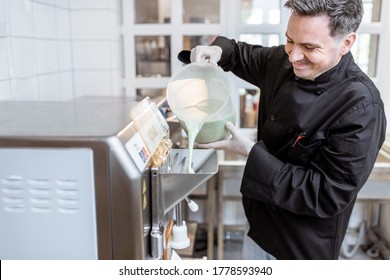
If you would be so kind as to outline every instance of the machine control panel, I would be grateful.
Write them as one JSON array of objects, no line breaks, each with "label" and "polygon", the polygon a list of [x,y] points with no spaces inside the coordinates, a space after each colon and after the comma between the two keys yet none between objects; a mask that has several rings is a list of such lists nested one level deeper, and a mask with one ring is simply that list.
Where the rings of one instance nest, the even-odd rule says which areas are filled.
[{"label": "machine control panel", "polygon": [[127,150],[132,157],[135,163],[140,171],[144,170],[145,167],[147,163],[151,156],[148,149],[145,144],[139,132],[137,132],[126,144],[125,146]]},{"label": "machine control panel", "polygon": [[149,159],[156,151],[163,139],[169,137],[169,127],[161,113],[155,104],[151,101],[148,96],[131,109],[130,115],[136,126],[138,132],[126,143],[126,148],[132,157],[140,171],[144,169]]}]

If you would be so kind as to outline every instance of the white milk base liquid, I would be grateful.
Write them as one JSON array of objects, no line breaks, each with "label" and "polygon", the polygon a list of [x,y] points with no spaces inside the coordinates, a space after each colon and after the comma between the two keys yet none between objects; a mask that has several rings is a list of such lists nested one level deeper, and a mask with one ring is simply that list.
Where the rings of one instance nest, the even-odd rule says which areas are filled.
[{"label": "white milk base liquid", "polygon": [[[179,112],[177,114],[182,121],[184,122],[188,137],[188,147],[189,151],[188,160],[188,173],[195,173],[192,167],[192,157],[194,144],[197,137],[203,126],[209,123],[209,121],[214,124],[215,128],[219,127],[220,130],[222,128],[223,133],[226,134],[224,126],[226,122],[231,119],[231,118],[227,118],[223,120],[213,121],[208,119],[208,117],[218,111],[223,105],[223,101],[217,100],[206,100],[194,106],[186,107]],[[214,131],[210,130],[205,133],[212,135]],[[235,118],[231,116],[233,120]]]},{"label": "white milk base liquid", "polygon": [[195,139],[201,128],[203,124],[204,123],[200,123],[188,121],[186,122],[186,126],[188,130],[188,147],[189,151],[188,158],[188,173],[195,173],[195,172],[192,167],[192,162],[193,148],[195,143]]}]

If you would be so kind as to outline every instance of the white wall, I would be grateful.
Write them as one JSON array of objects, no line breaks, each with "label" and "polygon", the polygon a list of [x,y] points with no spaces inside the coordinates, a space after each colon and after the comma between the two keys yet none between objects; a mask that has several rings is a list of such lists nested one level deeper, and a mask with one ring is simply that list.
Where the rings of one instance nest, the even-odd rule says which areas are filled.
[{"label": "white wall", "polygon": [[0,100],[65,100],[84,95],[120,95],[122,86],[121,73],[120,13],[119,0],[0,0]]}]

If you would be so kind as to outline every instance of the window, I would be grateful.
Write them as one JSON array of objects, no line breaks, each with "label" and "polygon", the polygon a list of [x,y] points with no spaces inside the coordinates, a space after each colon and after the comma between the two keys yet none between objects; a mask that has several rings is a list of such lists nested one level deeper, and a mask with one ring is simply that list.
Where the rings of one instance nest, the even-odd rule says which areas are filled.
[{"label": "window", "polygon": [[362,22],[363,24],[368,23],[376,22],[380,22],[381,12],[381,4],[382,0],[363,0],[364,12],[364,14]]},{"label": "window", "polygon": [[170,68],[170,36],[135,36],[136,62],[136,73],[137,77],[167,77],[171,75]]},{"label": "window", "polygon": [[377,66],[378,60],[377,60],[380,36],[378,33],[378,29],[372,24],[378,24],[381,20],[381,8],[382,0],[363,0],[364,10],[364,16],[360,27],[357,33],[358,34],[356,43],[354,45],[351,51],[353,55],[356,62],[363,71],[371,77],[376,77],[377,73]]},{"label": "window", "polygon": [[252,44],[256,44],[266,46],[272,46],[279,45],[280,43],[280,38],[279,34],[240,34],[239,37],[239,41],[248,42],[246,43]]},{"label": "window", "polygon": [[191,0],[183,0],[183,23],[220,23],[220,0],[199,0],[195,1]]},{"label": "window", "polygon": [[170,23],[171,19],[171,12],[170,14],[171,6],[171,0],[134,0],[134,5],[135,23],[139,24],[152,23]]},{"label": "window", "polygon": [[193,48],[198,45],[209,45],[214,41],[217,36],[218,35],[195,35],[193,36],[189,35],[185,35],[184,37],[183,35],[183,49],[191,50]]},{"label": "window", "polygon": [[363,71],[371,77],[375,77],[376,75],[377,62],[377,58],[379,38],[378,34],[362,33],[358,34],[358,38],[353,47],[351,51],[354,57],[355,61]]},{"label": "window", "polygon": [[280,8],[281,4],[279,0],[241,0],[240,7],[240,11],[241,23],[248,24],[255,24],[253,25],[262,24],[280,24]]}]

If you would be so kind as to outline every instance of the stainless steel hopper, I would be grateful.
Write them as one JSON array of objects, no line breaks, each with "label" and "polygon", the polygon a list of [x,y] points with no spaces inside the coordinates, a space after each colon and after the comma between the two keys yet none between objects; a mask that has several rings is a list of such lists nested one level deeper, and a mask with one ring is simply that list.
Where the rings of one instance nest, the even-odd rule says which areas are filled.
[{"label": "stainless steel hopper", "polygon": [[192,159],[192,167],[196,173],[188,173],[188,157],[189,153],[188,149],[172,149],[167,159],[162,166],[159,175],[159,184],[162,194],[162,207],[164,214],[165,214],[187,196],[211,177],[218,172],[218,160],[216,152],[212,150],[194,149]]}]

